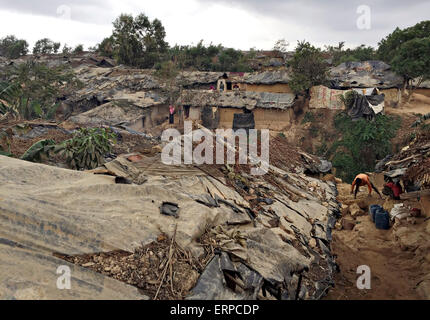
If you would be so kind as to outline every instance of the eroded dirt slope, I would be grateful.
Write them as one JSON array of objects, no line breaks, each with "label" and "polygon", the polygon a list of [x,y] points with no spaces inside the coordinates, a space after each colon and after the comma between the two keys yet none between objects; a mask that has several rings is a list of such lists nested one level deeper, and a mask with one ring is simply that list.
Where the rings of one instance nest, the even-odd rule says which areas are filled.
[{"label": "eroded dirt slope", "polygon": [[[429,228],[429,221],[424,217],[404,220],[396,222],[389,230],[378,230],[365,209],[371,204],[379,204],[385,207],[393,205],[393,201],[380,200],[375,193],[369,198],[366,191],[363,187],[356,201],[350,193],[350,184],[338,184],[339,195],[338,199],[343,205],[343,219],[353,220],[356,224],[353,230],[337,230],[333,232],[332,248],[341,272],[335,276],[336,287],[328,293],[326,299],[333,300],[415,299],[425,299],[425,292],[418,286],[430,271],[429,264],[430,259],[428,242],[429,234],[424,230]],[[371,268],[371,290],[359,290],[356,285],[358,276],[357,267],[365,264]],[[353,218],[348,211],[347,207],[355,203],[364,209]],[[419,203],[411,201],[408,205],[419,208]]]}]

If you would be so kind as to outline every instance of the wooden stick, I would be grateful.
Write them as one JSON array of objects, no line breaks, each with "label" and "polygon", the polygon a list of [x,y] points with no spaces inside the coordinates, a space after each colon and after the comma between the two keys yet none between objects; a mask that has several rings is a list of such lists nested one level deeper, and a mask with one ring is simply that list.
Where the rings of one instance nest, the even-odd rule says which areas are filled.
[{"label": "wooden stick", "polygon": [[169,267],[170,266],[173,255],[173,245],[175,242],[177,228],[177,224],[176,223],[173,236],[171,242],[169,250],[169,257],[166,265],[163,272],[160,283],[155,296],[154,299],[155,301],[157,298],[163,283]]}]

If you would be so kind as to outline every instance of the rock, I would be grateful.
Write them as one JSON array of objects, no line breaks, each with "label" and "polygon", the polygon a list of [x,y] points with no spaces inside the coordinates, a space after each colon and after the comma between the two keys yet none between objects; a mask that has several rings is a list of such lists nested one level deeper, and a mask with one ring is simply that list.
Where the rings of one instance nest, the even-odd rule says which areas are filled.
[{"label": "rock", "polygon": [[342,216],[346,216],[349,212],[349,206],[344,204],[342,204],[341,211]]},{"label": "rock", "polygon": [[416,218],[412,217],[408,217],[407,219],[406,217],[406,221],[410,224],[415,225],[417,222]]},{"label": "rock", "polygon": [[354,220],[343,218],[341,224],[342,222],[342,225],[343,229],[348,230],[353,230],[356,224],[356,222]]},{"label": "rock", "polygon": [[333,174],[326,174],[322,179],[322,180],[328,182],[326,181],[331,181],[335,182],[335,178]]},{"label": "rock", "polygon": [[417,231],[412,232],[409,227],[401,227],[396,230],[395,231],[395,236],[402,250],[406,251],[407,250],[415,251],[422,243],[426,241],[426,237],[427,237],[424,233]]},{"label": "rock", "polygon": [[388,211],[389,213],[393,209],[395,204],[396,204],[395,200],[393,200],[389,198],[387,198],[384,203],[383,206],[384,210]]},{"label": "rock", "polygon": [[368,202],[366,200],[362,199],[363,200],[359,200],[357,203],[357,204],[360,208],[361,209],[365,211],[367,211],[369,206]]},{"label": "rock", "polygon": [[162,151],[162,149],[160,145],[157,145],[152,147],[152,152],[155,153],[161,153]]},{"label": "rock", "polygon": [[424,299],[430,299],[430,280],[428,279],[425,280],[421,282],[420,282],[417,288],[417,290]]},{"label": "rock", "polygon": [[429,234],[430,234],[430,220],[427,220],[426,223],[425,231]]},{"label": "rock", "polygon": [[96,264],[92,262],[88,262],[88,263],[83,264],[82,267],[86,267],[84,268],[90,267],[95,265]]},{"label": "rock", "polygon": [[349,211],[352,217],[356,217],[360,216],[365,215],[365,212],[359,207],[357,203],[353,203],[353,204],[349,206]]}]

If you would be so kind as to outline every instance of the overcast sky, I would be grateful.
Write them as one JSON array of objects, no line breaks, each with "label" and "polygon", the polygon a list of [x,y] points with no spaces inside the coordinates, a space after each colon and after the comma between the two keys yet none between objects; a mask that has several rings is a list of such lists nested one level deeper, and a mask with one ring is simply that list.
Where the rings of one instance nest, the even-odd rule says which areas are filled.
[{"label": "overcast sky", "polygon": [[376,46],[378,41],[394,30],[397,26],[401,28],[411,26],[418,22],[430,19],[430,0],[370,0],[366,1],[308,0],[122,0],[0,0],[0,38],[12,34],[25,39],[32,45],[36,40],[46,37],[70,46],[82,44],[86,47],[95,45],[111,34],[113,20],[122,13],[130,13],[134,15],[143,12],[152,19],[157,18],[161,20],[166,30],[167,40],[170,44],[196,44],[201,38],[207,43],[222,44],[227,47],[246,50],[253,47],[260,49],[272,49],[276,40],[284,38],[291,44],[289,49],[293,49],[298,40],[307,40],[318,46],[329,44],[334,45],[341,41],[345,41],[348,47],[364,44]]}]

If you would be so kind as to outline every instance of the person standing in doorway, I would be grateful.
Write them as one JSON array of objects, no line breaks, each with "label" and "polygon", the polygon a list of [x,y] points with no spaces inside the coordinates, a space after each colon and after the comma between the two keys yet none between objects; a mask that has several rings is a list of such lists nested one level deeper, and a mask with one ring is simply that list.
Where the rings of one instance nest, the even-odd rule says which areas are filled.
[{"label": "person standing in doorway", "polygon": [[174,119],[175,107],[172,105],[170,105],[169,108],[169,124],[174,124]]}]

